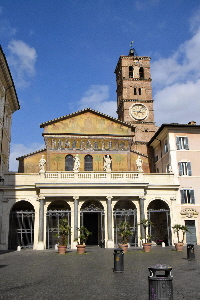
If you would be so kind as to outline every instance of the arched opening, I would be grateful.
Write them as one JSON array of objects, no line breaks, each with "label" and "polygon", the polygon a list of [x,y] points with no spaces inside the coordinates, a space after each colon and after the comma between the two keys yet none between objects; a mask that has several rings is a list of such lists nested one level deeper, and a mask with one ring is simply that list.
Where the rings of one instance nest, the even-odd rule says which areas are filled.
[{"label": "arched opening", "polygon": [[104,220],[105,222],[104,210],[103,206],[99,201],[93,200],[91,201],[85,201],[82,206],[81,208],[81,212],[80,216],[81,218],[80,222],[82,226],[86,227],[91,233],[92,231],[92,235],[89,236],[87,241],[86,242],[87,245],[95,245],[104,246],[105,233],[105,229]]},{"label": "arched opening", "polygon": [[171,245],[171,229],[170,210],[168,204],[162,200],[154,200],[149,204],[148,209],[148,218],[150,219],[154,226],[153,225],[150,229],[150,233],[153,237],[152,239],[157,245],[161,245],[162,241],[163,243],[164,241],[166,246]]},{"label": "arched opening", "polygon": [[133,67],[131,66],[129,66],[129,78],[133,78]]},{"label": "arched opening", "polygon": [[86,155],[84,158],[84,170],[87,171],[93,171],[93,157],[90,155]]},{"label": "arched opening", "polygon": [[73,171],[74,165],[74,161],[73,156],[69,154],[69,156],[68,154],[65,158],[65,171]]},{"label": "arched opening", "polygon": [[140,67],[139,72],[139,77],[140,79],[144,79],[144,68],[142,67]]},{"label": "arched opening", "polygon": [[[61,219],[67,219],[70,226],[71,222],[71,210],[69,205],[66,201],[62,200],[53,200],[49,205],[47,210],[46,219],[46,247],[47,249],[54,248],[56,244],[60,243],[61,241],[56,237],[56,233],[57,235],[59,231],[59,224]],[[71,243],[71,237],[69,233],[68,240],[68,245],[72,244]]]},{"label": "arched opening", "polygon": [[9,234],[8,249],[12,250],[16,250],[18,246],[21,246],[21,248],[33,248],[34,238],[34,225],[35,213],[34,208],[32,204],[28,202],[23,200],[18,202],[14,204],[10,212],[9,229]]},{"label": "arched opening", "polygon": [[128,200],[119,200],[115,205],[113,210],[114,224],[114,231],[115,229],[114,236],[115,243],[116,247],[119,243],[122,243],[122,238],[119,233],[119,227],[121,222],[127,222],[130,224],[133,235],[129,237],[129,244],[133,246],[137,246],[137,212],[135,204],[132,201]]}]

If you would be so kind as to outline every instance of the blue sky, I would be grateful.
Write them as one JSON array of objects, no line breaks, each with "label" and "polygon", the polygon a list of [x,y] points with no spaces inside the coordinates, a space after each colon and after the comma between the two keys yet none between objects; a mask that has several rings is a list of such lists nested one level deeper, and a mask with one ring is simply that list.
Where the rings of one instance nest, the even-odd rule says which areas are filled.
[{"label": "blue sky", "polygon": [[112,116],[116,118],[116,86],[114,70],[120,55],[128,55],[131,40],[139,56],[151,56],[151,70],[156,124],[175,122],[184,123],[194,120],[200,125],[200,1],[191,0],[103,0],[0,0],[0,42],[9,64],[16,88],[21,107],[13,116],[10,168],[11,172],[17,170],[18,163],[15,158],[43,148],[42,130],[38,124],[89,107]]}]

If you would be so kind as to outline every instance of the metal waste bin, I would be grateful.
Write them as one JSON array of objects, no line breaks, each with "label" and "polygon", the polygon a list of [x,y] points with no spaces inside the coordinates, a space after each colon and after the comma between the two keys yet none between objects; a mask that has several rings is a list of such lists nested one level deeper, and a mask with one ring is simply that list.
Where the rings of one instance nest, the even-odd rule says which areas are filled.
[{"label": "metal waste bin", "polygon": [[160,299],[169,300],[173,300],[173,287],[172,283],[173,277],[171,273],[172,268],[171,267],[167,265],[157,264],[148,268],[150,272],[150,276],[148,276],[149,284],[149,300],[162,300]]},{"label": "metal waste bin", "polygon": [[194,260],[195,259],[194,246],[193,244],[187,244],[187,259],[192,260]]},{"label": "metal waste bin", "polygon": [[114,267],[113,272],[124,272],[124,254],[123,249],[119,248],[115,249],[114,250]]}]

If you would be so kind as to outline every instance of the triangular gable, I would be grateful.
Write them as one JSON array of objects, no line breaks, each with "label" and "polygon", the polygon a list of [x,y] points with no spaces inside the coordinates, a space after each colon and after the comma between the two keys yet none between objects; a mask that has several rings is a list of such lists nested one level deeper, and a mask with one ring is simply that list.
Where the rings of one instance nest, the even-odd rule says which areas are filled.
[{"label": "triangular gable", "polygon": [[44,128],[45,133],[52,134],[71,134],[69,133],[76,134],[103,135],[107,134],[118,135],[131,135],[131,128],[135,128],[131,125],[114,118],[108,116],[96,111],[90,109],[86,109],[81,111],[44,123],[39,126]]}]

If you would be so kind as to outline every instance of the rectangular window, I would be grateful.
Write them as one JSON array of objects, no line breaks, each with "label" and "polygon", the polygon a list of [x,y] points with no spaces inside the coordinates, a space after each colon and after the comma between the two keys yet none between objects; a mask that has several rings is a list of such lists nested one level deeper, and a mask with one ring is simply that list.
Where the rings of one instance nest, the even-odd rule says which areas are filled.
[{"label": "rectangular window", "polygon": [[189,162],[179,162],[179,174],[180,176],[185,175],[191,176],[192,174],[191,167],[191,163]]},{"label": "rectangular window", "polygon": [[189,150],[188,141],[188,137],[186,136],[177,136],[176,139],[177,150],[183,150],[183,149],[185,150]]},{"label": "rectangular window", "polygon": [[180,189],[181,195],[181,204],[195,204],[194,194],[194,190],[192,189],[182,189],[181,191]]}]

